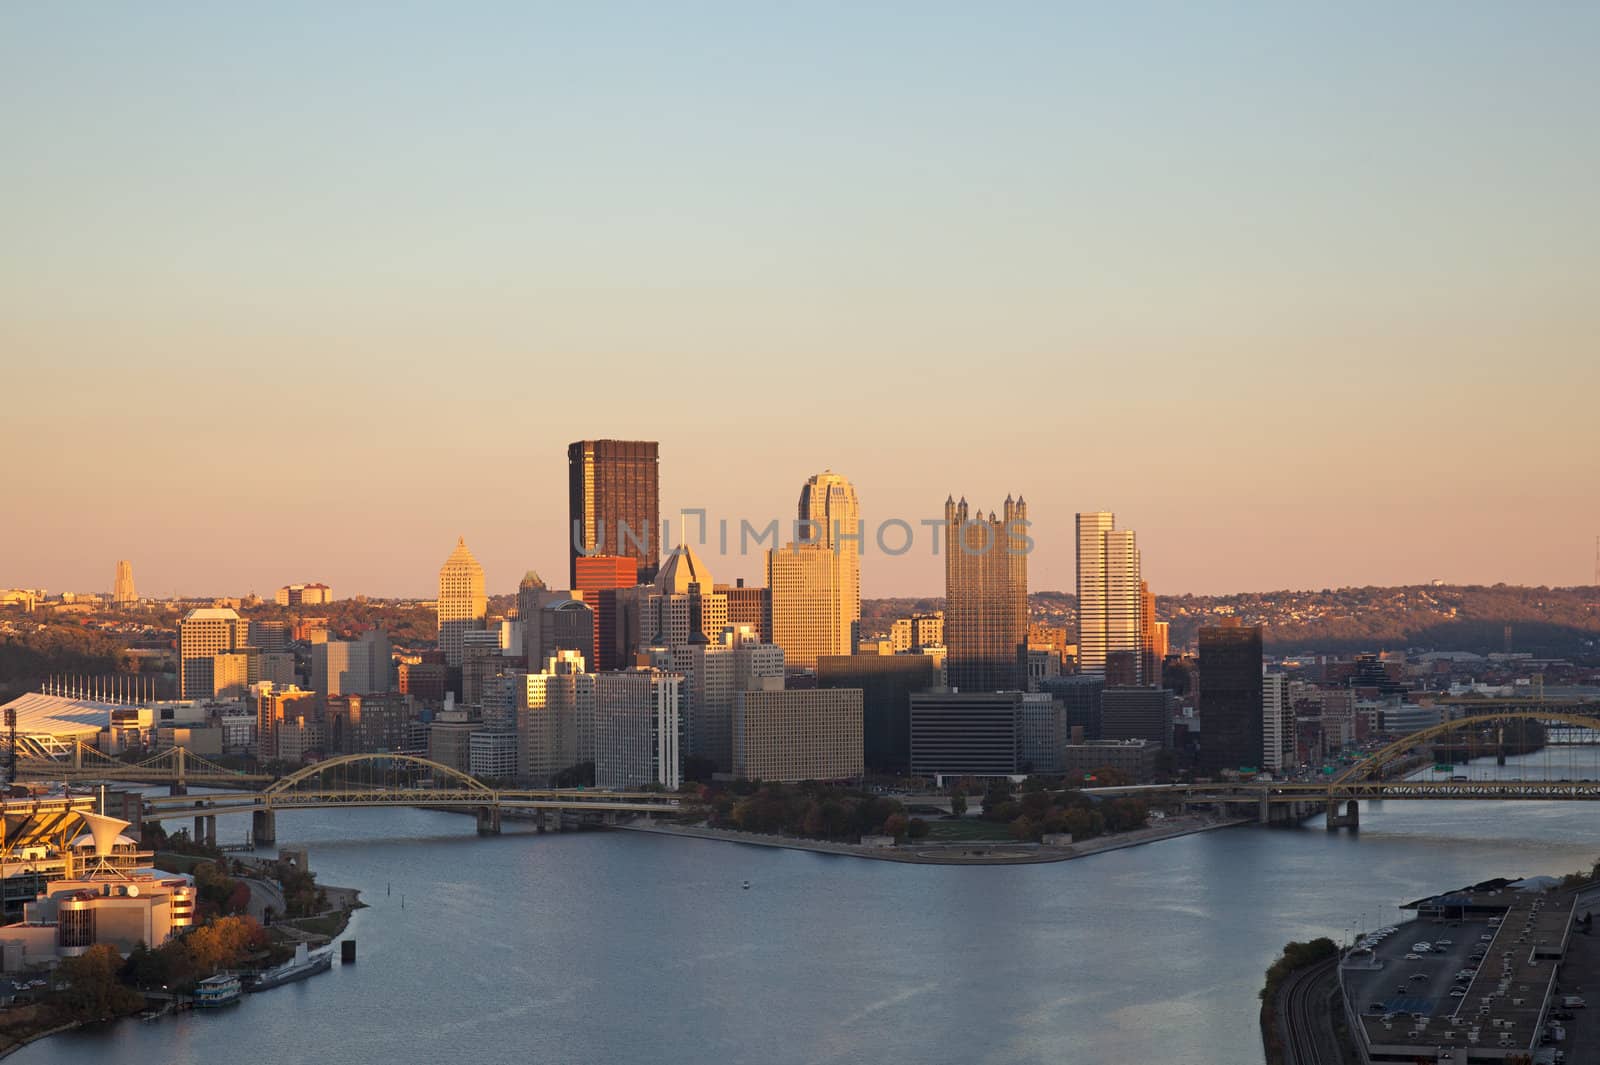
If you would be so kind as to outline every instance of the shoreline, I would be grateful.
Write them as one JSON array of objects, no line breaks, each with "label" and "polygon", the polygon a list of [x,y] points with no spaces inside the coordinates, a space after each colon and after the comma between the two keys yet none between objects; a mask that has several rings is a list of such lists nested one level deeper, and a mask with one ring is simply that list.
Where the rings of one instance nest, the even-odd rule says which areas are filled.
[{"label": "shoreline", "polygon": [[615,830],[710,840],[910,864],[959,866],[1044,864],[1067,861],[1126,848],[1254,822],[1251,818],[1217,819],[1206,817],[1184,817],[1132,831],[1062,846],[1008,842],[918,843],[884,847],[760,834],[698,826],[616,825]]},{"label": "shoreline", "polygon": [[[22,1037],[15,1043],[0,1051],[0,1059],[5,1058],[21,1050],[27,1046],[51,1036],[75,1029],[83,1026],[89,1022],[79,1021],[72,1021],[58,1026]],[[126,1018],[115,1018],[121,1020]]]}]

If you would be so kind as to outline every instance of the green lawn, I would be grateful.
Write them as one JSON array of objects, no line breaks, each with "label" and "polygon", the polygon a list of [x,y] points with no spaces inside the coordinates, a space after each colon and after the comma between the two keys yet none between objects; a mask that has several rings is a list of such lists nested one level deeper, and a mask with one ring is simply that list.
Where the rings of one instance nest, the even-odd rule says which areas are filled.
[{"label": "green lawn", "polygon": [[928,820],[929,833],[925,841],[940,842],[966,842],[973,841],[996,842],[1011,842],[1008,825],[974,818],[963,818],[959,820]]}]

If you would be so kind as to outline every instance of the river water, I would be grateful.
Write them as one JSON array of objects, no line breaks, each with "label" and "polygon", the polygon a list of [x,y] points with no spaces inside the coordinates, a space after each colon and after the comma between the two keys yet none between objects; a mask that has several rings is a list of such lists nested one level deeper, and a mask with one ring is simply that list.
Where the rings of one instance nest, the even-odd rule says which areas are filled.
[{"label": "river water", "polygon": [[[1390,801],[1364,807],[1360,834],[1325,832],[1320,819],[1298,828],[1234,827],[1052,865],[982,868],[918,866],[618,831],[539,836],[510,827],[500,838],[477,838],[471,818],[432,811],[364,809],[279,814],[280,843],[305,843],[322,882],[360,888],[368,905],[350,924],[360,959],[311,980],[251,997],[234,1009],[63,1034],[22,1049],[7,1065],[77,1065],[93,1061],[188,1065],[226,1061],[375,1065],[421,1062],[524,1063],[1013,1063],[1156,1063],[1226,1065],[1261,1062],[1256,999],[1267,966],[1285,942],[1398,921],[1395,904],[1490,876],[1566,873],[1600,858],[1594,810],[1585,803]],[[1600,750],[1585,747],[1556,765],[1539,753],[1473,774],[1580,776],[1600,776]],[[218,824],[223,840],[244,837],[241,817]]]}]

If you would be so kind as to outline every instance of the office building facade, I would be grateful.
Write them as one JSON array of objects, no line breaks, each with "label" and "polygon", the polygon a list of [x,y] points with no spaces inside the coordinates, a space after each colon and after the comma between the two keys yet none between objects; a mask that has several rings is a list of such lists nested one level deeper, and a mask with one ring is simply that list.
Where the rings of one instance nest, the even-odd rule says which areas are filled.
[{"label": "office building facade", "polygon": [[579,589],[577,561],[581,555],[604,554],[626,556],[635,560],[635,574],[630,584],[650,583],[656,575],[660,560],[659,469],[659,444],[651,441],[590,440],[573,442],[568,449],[570,568],[569,587]]},{"label": "office building facade", "polygon": [[487,607],[483,570],[462,539],[441,568],[439,576],[437,607],[438,643],[448,666],[459,667],[462,662],[462,633],[483,628]]},{"label": "office building facade", "polygon": [[862,692],[858,689],[744,691],[737,693],[733,717],[733,773],[741,779],[779,781],[842,780],[860,777],[863,771]]},{"label": "office building facade", "polygon": [[1007,497],[1003,512],[970,516],[966,499],[946,499],[945,516],[946,603],[944,613],[945,664],[950,686],[961,691],[1002,691],[1023,689],[1026,683],[1027,583],[1027,555],[1030,545],[1026,530],[1027,510],[1024,499]]},{"label": "office building facade", "polygon": [[1202,626],[1199,631],[1198,682],[1198,707],[1201,728],[1198,772],[1213,776],[1227,770],[1239,771],[1259,769],[1264,748],[1263,727],[1263,674],[1262,631],[1259,626],[1232,625]]}]

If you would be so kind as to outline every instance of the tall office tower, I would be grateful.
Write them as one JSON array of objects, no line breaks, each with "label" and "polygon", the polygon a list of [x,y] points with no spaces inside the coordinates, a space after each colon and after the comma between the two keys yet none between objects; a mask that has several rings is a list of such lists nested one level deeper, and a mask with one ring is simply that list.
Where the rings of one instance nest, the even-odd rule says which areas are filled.
[{"label": "tall office tower", "polygon": [[632,584],[647,583],[654,579],[659,565],[660,534],[657,441],[586,440],[569,444],[569,542],[571,558],[570,587],[578,588],[577,560],[584,554],[626,555],[636,560],[636,574]]},{"label": "tall office tower", "polygon": [[832,599],[837,613],[836,625],[845,650],[836,653],[852,653],[859,636],[860,614],[860,548],[863,532],[858,499],[853,485],[841,475],[826,470],[807,480],[800,493],[796,517],[804,524],[805,540],[830,549],[838,560],[837,591]]},{"label": "tall office tower", "polygon": [[694,643],[710,643],[718,641],[727,622],[727,598],[714,590],[714,581],[700,558],[687,544],[674,548],[661,568],[645,604],[644,638],[650,643],[665,647],[674,647]]},{"label": "tall office tower", "polygon": [[1297,765],[1296,713],[1290,697],[1290,683],[1286,673],[1267,673],[1263,678],[1262,728],[1263,741],[1262,768],[1276,773],[1280,773]]},{"label": "tall office tower", "polygon": [[183,699],[211,699],[214,695],[214,657],[223,653],[242,650],[247,646],[248,624],[231,608],[197,608],[189,611],[179,622],[179,697]]},{"label": "tall office tower", "polygon": [[618,617],[619,601],[615,591],[636,587],[639,581],[637,560],[624,555],[604,554],[578,557],[575,561],[575,580],[572,587],[573,595],[588,605],[593,615],[593,634],[589,662],[595,671],[623,668],[626,664],[615,651],[618,646]]},{"label": "tall office tower", "polygon": [[1021,690],[1026,684],[1027,568],[1026,501],[1007,497],[1002,514],[977,512],[970,520],[967,502],[946,498],[945,515],[946,603],[944,613],[944,634],[948,685],[962,692]]},{"label": "tall office tower", "polygon": [[1214,776],[1222,771],[1258,768],[1264,747],[1262,722],[1263,718],[1262,631],[1260,627],[1235,623],[1199,628],[1198,705],[1200,720],[1200,749],[1197,770],[1203,775]]},{"label": "tall office tower", "polygon": [[130,606],[137,602],[137,598],[132,570],[131,561],[125,560],[119,560],[116,565],[112,600],[114,605],[121,607]]},{"label": "tall office tower", "polygon": [[462,632],[483,628],[487,605],[483,570],[464,542],[464,538],[459,538],[457,546],[440,570],[437,605],[438,645],[445,655],[447,666],[460,666],[462,661]]},{"label": "tall office tower", "polygon": [[771,641],[784,649],[788,667],[813,670],[820,656],[853,654],[858,642],[860,618],[859,507],[853,487],[841,476],[827,471],[810,478],[802,488],[797,513],[799,539],[767,553],[767,585],[770,597]]},{"label": "tall office tower", "polygon": [[1158,685],[1164,654],[1157,653],[1156,620],[1156,597],[1145,580],[1141,579],[1139,583],[1140,607],[1139,652],[1139,671],[1140,683],[1147,685]]},{"label": "tall office tower", "polygon": [[[1077,587],[1079,618],[1079,662],[1081,673],[1105,674],[1107,654],[1116,651],[1132,651],[1137,659],[1141,651],[1141,602],[1140,557],[1134,531],[1116,529],[1112,512],[1089,512],[1076,515],[1077,553]],[[1150,678],[1141,677],[1139,682],[1148,683]]]}]

